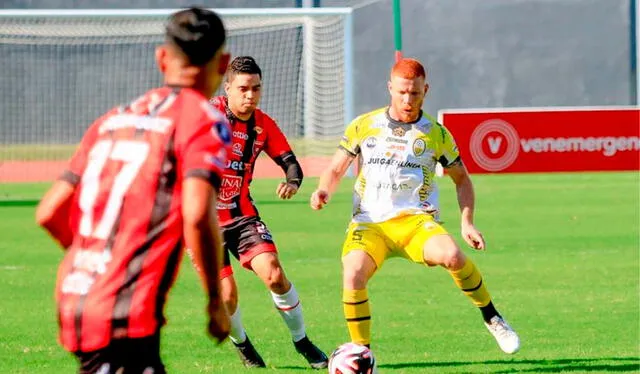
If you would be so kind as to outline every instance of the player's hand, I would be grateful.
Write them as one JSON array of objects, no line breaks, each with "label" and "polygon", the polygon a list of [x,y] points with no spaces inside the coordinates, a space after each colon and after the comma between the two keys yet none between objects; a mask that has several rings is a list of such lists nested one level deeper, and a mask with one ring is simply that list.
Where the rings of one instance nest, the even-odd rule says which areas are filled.
[{"label": "player's hand", "polygon": [[327,191],[322,190],[318,189],[319,190],[314,191],[312,195],[311,194],[310,202],[311,208],[315,210],[319,210],[323,208],[328,202],[329,198],[329,195]]},{"label": "player's hand", "polygon": [[298,189],[299,188],[295,185],[290,183],[282,182],[278,185],[278,186],[276,190],[278,197],[284,200],[290,199],[291,198],[297,193]]},{"label": "player's hand", "polygon": [[477,250],[484,250],[486,245],[485,240],[481,232],[477,230],[473,224],[463,224],[461,230],[462,237],[469,246]]},{"label": "player's hand", "polygon": [[231,325],[230,317],[222,301],[219,298],[210,300],[207,309],[209,317],[208,330],[209,334],[216,340],[218,344],[222,343],[229,336]]}]

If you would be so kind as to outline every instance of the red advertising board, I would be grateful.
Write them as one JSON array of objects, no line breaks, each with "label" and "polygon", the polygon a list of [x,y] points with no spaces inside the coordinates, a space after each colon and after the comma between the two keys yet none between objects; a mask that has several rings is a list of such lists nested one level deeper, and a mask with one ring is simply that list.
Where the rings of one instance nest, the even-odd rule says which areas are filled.
[{"label": "red advertising board", "polygon": [[476,173],[541,172],[568,171],[595,171],[640,170],[640,109],[636,107],[577,107],[575,108],[525,108],[490,110],[475,109],[471,110],[461,109],[439,111],[439,120],[453,135],[460,150],[461,157],[470,172]]}]

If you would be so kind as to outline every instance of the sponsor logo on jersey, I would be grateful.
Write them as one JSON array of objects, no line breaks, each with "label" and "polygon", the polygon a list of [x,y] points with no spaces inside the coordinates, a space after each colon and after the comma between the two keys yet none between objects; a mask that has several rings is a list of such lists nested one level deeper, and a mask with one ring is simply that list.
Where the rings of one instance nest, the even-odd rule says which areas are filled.
[{"label": "sponsor logo on jersey", "polygon": [[426,144],[424,140],[419,138],[413,142],[413,144],[412,149],[414,154],[416,157],[420,156],[425,153],[426,148]]},{"label": "sponsor logo on jersey", "polygon": [[233,136],[234,138],[238,138],[243,140],[247,140],[248,139],[248,135],[245,133],[241,131],[233,131]]},{"label": "sponsor logo on jersey", "polygon": [[383,165],[394,166],[400,168],[421,168],[421,164],[407,161],[401,161],[397,159],[389,158],[377,157],[375,158],[370,158],[367,163],[373,165]]},{"label": "sponsor logo on jersey", "polygon": [[375,147],[377,143],[377,141],[375,137],[368,137],[365,141],[364,143],[367,148],[371,148],[370,149]]},{"label": "sponsor logo on jersey", "polygon": [[394,128],[393,127],[392,133],[393,135],[398,137],[402,137],[405,135],[406,131],[403,127],[399,126]]},{"label": "sponsor logo on jersey", "polygon": [[237,208],[237,203],[235,202],[229,203],[225,203],[218,201],[216,204],[216,208],[220,210],[224,210],[233,209]]},{"label": "sponsor logo on jersey", "polygon": [[229,201],[236,197],[240,195],[241,190],[242,186],[243,178],[244,177],[238,176],[225,175],[222,181],[220,188],[219,199],[222,201]]},{"label": "sponsor logo on jersey", "polygon": [[254,143],[253,148],[253,155],[256,156],[262,150],[264,143],[263,141],[257,141],[257,139]]},{"label": "sponsor logo on jersey", "polygon": [[392,150],[403,151],[407,148],[403,145],[397,144],[392,144],[388,146],[387,149]]},{"label": "sponsor logo on jersey", "polygon": [[229,169],[231,169],[235,171],[244,171],[245,169],[245,163],[241,161],[236,161],[228,160],[226,164],[226,168]]},{"label": "sponsor logo on jersey", "polygon": [[391,137],[387,137],[386,140],[387,142],[391,142],[404,144],[408,144],[408,140]]},{"label": "sponsor logo on jersey", "polygon": [[261,127],[256,126],[255,128],[255,132],[258,134],[261,134],[263,132],[263,128]]},{"label": "sponsor logo on jersey", "polygon": [[391,183],[379,182],[376,187],[377,189],[399,191],[412,189],[410,185],[406,183]]},{"label": "sponsor logo on jersey", "polygon": [[232,152],[237,155],[242,156],[243,156],[242,147],[243,146],[239,143],[234,143],[232,147]]}]

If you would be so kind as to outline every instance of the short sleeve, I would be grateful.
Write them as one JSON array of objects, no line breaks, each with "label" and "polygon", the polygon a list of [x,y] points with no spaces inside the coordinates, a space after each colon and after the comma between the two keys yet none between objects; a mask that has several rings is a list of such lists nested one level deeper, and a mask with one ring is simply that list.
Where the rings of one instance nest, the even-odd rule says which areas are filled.
[{"label": "short sleeve", "polygon": [[443,126],[439,124],[441,138],[440,136],[441,143],[439,148],[438,161],[443,167],[447,167],[452,166],[452,164],[460,159],[459,151],[454,139],[451,133]]},{"label": "short sleeve", "polygon": [[264,120],[263,120],[265,128],[267,129],[267,136],[265,144],[265,151],[271,158],[275,158],[283,154],[291,151],[291,148],[285,136],[276,123],[272,119],[265,116]]},{"label": "short sleeve", "polygon": [[213,112],[213,108],[210,108],[211,112],[204,112],[194,124],[188,123],[180,124],[176,132],[176,143],[178,147],[179,163],[183,178],[196,177],[202,178],[210,182],[215,188],[219,187],[226,165],[231,139],[231,132],[227,120],[220,114]]},{"label": "short sleeve", "polygon": [[344,134],[341,139],[339,143],[339,148],[344,150],[351,155],[355,156],[360,153],[360,139],[358,134],[359,118],[357,118],[349,124],[346,129]]}]

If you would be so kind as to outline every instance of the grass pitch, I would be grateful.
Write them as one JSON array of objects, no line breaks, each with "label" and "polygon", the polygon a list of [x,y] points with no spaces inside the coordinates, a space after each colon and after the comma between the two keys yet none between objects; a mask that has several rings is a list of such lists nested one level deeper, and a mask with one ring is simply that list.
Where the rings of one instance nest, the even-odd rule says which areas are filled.
[{"label": "grass pitch", "polygon": [[[370,283],[373,314],[373,347],[382,373],[539,372],[640,372],[640,256],[640,176],[636,173],[587,173],[474,176],[477,196],[476,223],[488,239],[488,251],[480,253],[467,250],[481,270],[498,308],[521,335],[522,351],[512,357],[502,353],[484,327],[479,313],[454,285],[447,273],[439,268],[426,268],[398,259],[389,260]],[[76,361],[57,345],[53,291],[56,269],[63,254],[33,222],[34,206],[0,204],[0,373],[75,373]],[[299,197],[283,203],[275,199],[276,180],[255,180],[254,197],[278,244],[285,269],[301,295],[310,338],[328,352],[349,339],[341,312],[340,249],[350,211],[350,181],[346,180],[325,211],[313,212],[306,205],[316,180],[306,180]],[[205,336],[204,297],[195,273],[186,260],[167,304],[168,326],[163,330],[162,355],[170,373],[245,373],[229,342],[217,347]],[[273,373],[300,373],[310,369],[294,350],[287,331],[262,284],[252,274],[235,266],[240,292],[240,303],[248,332]],[[448,230],[459,238],[459,218],[453,184],[441,179],[443,215]],[[5,190],[17,188],[21,194],[39,195],[47,185],[2,185]]]}]

